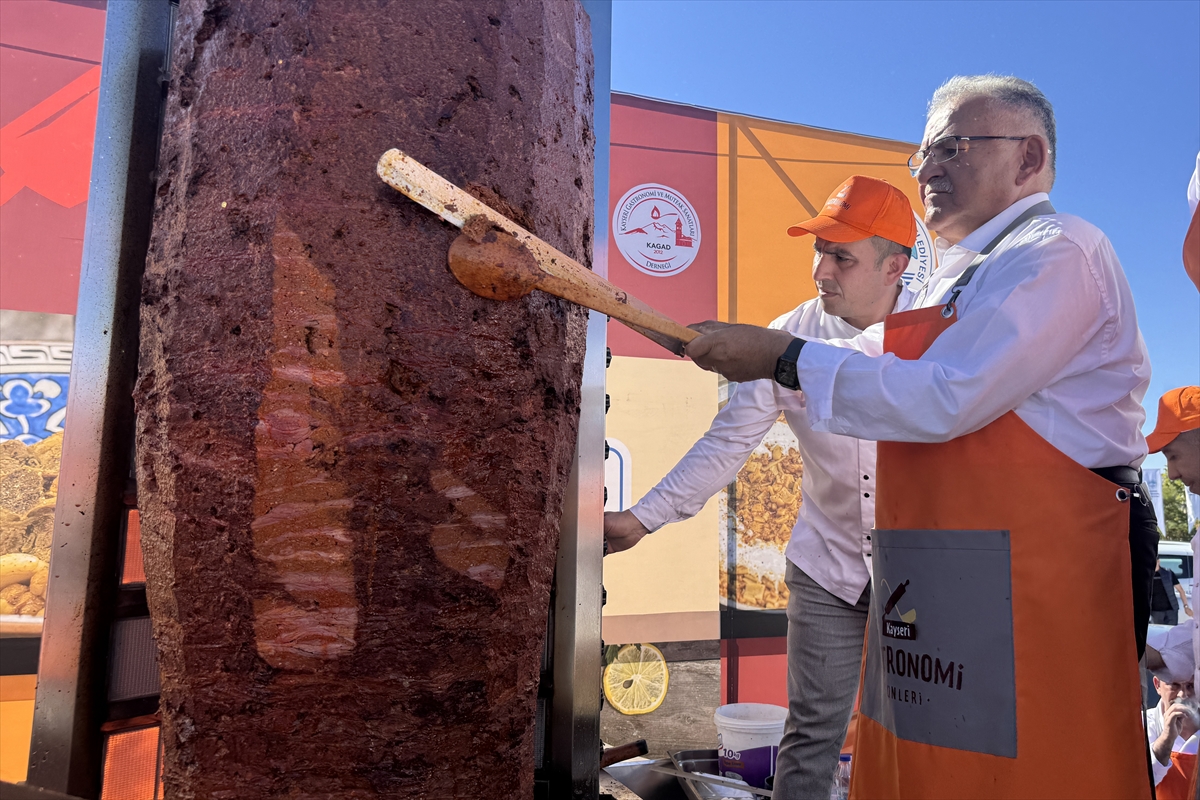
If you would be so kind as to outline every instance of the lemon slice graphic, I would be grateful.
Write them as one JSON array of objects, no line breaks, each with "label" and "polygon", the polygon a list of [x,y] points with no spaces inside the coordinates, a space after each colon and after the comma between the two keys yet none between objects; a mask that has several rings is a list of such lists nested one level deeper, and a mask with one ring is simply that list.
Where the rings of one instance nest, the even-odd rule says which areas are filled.
[{"label": "lemon slice graphic", "polygon": [[603,686],[606,699],[619,712],[626,715],[646,714],[659,708],[667,692],[669,677],[666,661],[661,651],[651,644],[629,644],[621,647],[612,663],[607,666],[603,673]]}]

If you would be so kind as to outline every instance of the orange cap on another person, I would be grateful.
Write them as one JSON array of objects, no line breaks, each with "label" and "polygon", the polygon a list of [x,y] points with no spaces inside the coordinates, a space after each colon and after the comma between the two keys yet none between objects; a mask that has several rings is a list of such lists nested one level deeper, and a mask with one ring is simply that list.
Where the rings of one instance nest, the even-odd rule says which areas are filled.
[{"label": "orange cap on another person", "polygon": [[917,233],[916,223],[910,201],[900,190],[883,180],[867,176],[855,175],[846,180],[830,197],[816,217],[799,223],[788,228],[788,234],[794,237],[810,234],[827,241],[845,243],[859,241],[875,235],[907,247],[913,247]]},{"label": "orange cap on another person", "polygon": [[1186,386],[1166,392],[1160,400],[1155,429],[1147,438],[1150,453],[1155,453],[1160,451],[1180,434],[1200,427],[1200,386]]}]

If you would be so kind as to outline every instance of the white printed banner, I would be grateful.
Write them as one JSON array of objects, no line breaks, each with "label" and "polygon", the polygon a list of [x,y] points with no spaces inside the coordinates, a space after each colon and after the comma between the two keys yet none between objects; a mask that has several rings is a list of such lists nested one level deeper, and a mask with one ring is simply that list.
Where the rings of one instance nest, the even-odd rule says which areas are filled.
[{"label": "white printed banner", "polygon": [[902,280],[905,286],[914,293],[918,292],[927,284],[932,273],[936,267],[936,257],[931,237],[921,215],[914,212],[917,230],[917,234],[909,264],[902,276]]},{"label": "white printed banner", "polygon": [[1150,497],[1153,504],[1160,532],[1165,531],[1165,523],[1163,499],[1163,470],[1159,468],[1143,468],[1143,479],[1149,491]]}]

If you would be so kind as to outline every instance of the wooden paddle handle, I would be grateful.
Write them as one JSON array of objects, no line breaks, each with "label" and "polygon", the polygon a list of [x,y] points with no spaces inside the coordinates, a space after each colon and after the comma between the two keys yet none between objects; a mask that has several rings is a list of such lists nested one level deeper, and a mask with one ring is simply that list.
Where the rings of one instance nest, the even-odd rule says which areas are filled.
[{"label": "wooden paddle handle", "polygon": [[472,217],[483,216],[495,227],[511,235],[529,249],[547,276],[537,288],[615,318],[637,329],[645,329],[684,343],[697,338],[699,334],[638,300],[472,196],[399,150],[393,149],[386,152],[378,162],[377,173],[383,181],[448,222],[460,228]]},{"label": "wooden paddle handle", "polygon": [[538,289],[605,314],[628,324],[636,329],[643,328],[669,337],[685,344],[698,337],[699,333],[642,303],[597,275],[595,281],[578,281],[551,274],[537,285]]},{"label": "wooden paddle handle", "polygon": [[648,745],[645,739],[640,739],[627,744],[602,749],[600,763],[602,769],[625,760],[646,755],[648,751]]}]

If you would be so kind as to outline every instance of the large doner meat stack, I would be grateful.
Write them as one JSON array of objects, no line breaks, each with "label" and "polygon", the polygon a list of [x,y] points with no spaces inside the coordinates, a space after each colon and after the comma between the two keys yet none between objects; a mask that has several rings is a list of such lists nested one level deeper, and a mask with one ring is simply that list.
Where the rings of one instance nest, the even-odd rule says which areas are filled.
[{"label": "large doner meat stack", "polygon": [[476,0],[378,3],[349,0],[182,2],[162,149],[155,226],[143,294],[138,469],[149,598],[161,659],[167,797],[516,797],[532,793],[534,695],[563,495],[574,447],[585,318],[580,311],[539,293],[512,304],[480,300],[456,284],[445,263],[454,230],[378,181],[374,163],[387,148],[400,147],[582,261],[590,257],[593,150],[590,31],[579,3],[559,0]]}]

